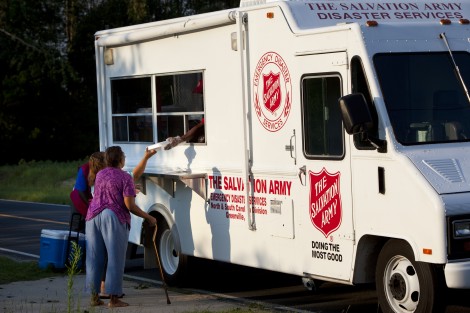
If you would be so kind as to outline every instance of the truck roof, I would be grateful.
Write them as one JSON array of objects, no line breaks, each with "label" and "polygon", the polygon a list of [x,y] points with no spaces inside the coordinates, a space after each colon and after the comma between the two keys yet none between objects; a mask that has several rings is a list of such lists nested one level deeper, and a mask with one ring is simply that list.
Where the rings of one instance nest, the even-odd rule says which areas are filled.
[{"label": "truck roof", "polygon": [[447,20],[459,22],[464,19],[470,19],[470,1],[466,0],[457,2],[448,0],[440,1],[418,0],[402,0],[398,1],[368,0],[363,1],[353,0],[330,0],[326,1],[316,0],[308,0],[272,1],[266,0],[266,6],[275,2],[282,3],[289,8],[285,14],[292,16],[287,16],[288,19],[294,22],[299,30],[304,30],[327,26],[332,26],[344,23],[358,23],[363,24],[368,21],[375,21],[380,24],[383,23],[418,23],[434,21]]},{"label": "truck roof", "polygon": [[230,9],[159,21],[149,23],[99,31],[95,33],[98,46],[105,46],[124,45],[147,40],[218,26],[235,23],[237,11],[247,11],[279,6],[283,13],[290,27],[295,34],[323,27],[335,26],[343,24],[358,23],[363,25],[370,21],[374,21],[380,24],[429,23],[453,23],[468,24],[470,17],[470,0],[462,0],[458,2],[447,0],[432,1],[426,0],[393,0],[389,1],[379,0],[252,0],[241,0],[239,8]]}]

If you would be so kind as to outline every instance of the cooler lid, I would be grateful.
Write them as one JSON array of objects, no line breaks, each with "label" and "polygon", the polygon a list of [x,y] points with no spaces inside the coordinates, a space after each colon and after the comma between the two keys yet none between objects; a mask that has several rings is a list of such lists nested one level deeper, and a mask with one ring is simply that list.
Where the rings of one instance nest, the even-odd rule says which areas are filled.
[{"label": "cooler lid", "polygon": [[[41,233],[41,237],[48,238],[63,240],[67,240],[69,235],[69,230],[58,230],[46,229],[42,229]],[[85,240],[86,236],[82,233],[79,233],[79,240]],[[76,237],[77,233],[73,231],[72,231],[71,235],[72,237]]]}]

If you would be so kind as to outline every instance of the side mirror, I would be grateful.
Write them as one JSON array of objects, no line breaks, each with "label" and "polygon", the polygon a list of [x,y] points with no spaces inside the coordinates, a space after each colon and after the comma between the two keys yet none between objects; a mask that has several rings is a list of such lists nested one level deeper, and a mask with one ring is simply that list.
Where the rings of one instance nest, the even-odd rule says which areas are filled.
[{"label": "side mirror", "polygon": [[368,134],[368,130],[373,129],[374,123],[371,112],[362,93],[357,93],[344,96],[339,99],[339,103],[345,130],[349,135],[354,134],[360,134],[376,148],[379,153],[387,153],[387,142],[378,138],[373,137]]},{"label": "side mirror", "polygon": [[344,96],[339,99],[339,103],[343,121],[345,129],[348,134],[355,134],[365,132],[373,123],[372,116],[366,101],[363,94],[358,93]]}]

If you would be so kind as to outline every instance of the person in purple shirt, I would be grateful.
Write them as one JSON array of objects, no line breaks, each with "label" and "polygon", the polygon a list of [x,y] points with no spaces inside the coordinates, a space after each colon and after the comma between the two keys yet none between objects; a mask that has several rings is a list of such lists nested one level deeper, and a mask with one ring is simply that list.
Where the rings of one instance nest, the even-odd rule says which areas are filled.
[{"label": "person in purple shirt", "polygon": [[[157,153],[157,150],[150,150],[146,149],[145,153],[141,160],[133,170],[128,172],[132,176],[135,184],[140,178],[144,172],[148,161],[151,157]],[[103,272],[103,276],[102,278],[99,297],[102,299],[110,299],[110,295],[106,293],[105,282],[106,275],[106,271],[107,257],[105,257],[105,269]],[[136,183],[136,194],[140,193]],[[92,194],[93,194],[94,183],[95,179],[93,179],[93,183]],[[120,298],[124,297],[124,294],[120,294],[119,297]],[[103,154],[103,163],[104,161],[104,151]],[[91,174],[91,169],[90,172]]]},{"label": "person in purple shirt", "polygon": [[94,196],[91,202],[85,219],[87,239],[86,244],[86,288],[91,292],[91,305],[95,306],[105,304],[99,297],[100,284],[105,262],[106,252],[108,256],[105,287],[106,291],[110,296],[109,307],[123,307],[129,304],[118,299],[122,292],[124,268],[131,218],[131,213],[146,219],[149,225],[156,226],[157,219],[136,206],[135,199],[136,194],[133,177],[122,169],[125,163],[125,155],[120,146],[113,146],[106,149],[105,156],[107,167],[101,170],[96,176],[94,191]]}]

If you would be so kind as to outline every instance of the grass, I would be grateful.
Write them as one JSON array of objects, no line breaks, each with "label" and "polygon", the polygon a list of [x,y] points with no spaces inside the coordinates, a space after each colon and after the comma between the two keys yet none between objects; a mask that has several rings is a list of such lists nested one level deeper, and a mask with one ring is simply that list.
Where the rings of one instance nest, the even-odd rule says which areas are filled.
[{"label": "grass", "polygon": [[[16,165],[8,165],[0,166],[0,199],[47,203],[60,204],[70,204],[69,194],[72,189],[74,184],[78,166],[84,163],[87,159],[63,163],[50,161],[28,162],[21,161]],[[37,261],[25,262],[19,262],[8,257],[0,256],[0,284],[5,284],[17,281],[21,281],[36,280],[53,276],[65,274],[55,272],[51,269],[39,269]]]},{"label": "grass", "polygon": [[74,185],[78,167],[85,162],[88,158],[82,160],[66,162],[38,161],[26,162],[20,161],[18,165],[13,166],[9,165],[0,166],[0,199],[2,199],[57,204],[70,204],[70,200],[69,195]]},{"label": "grass", "polygon": [[12,259],[8,257],[0,256],[0,284],[6,284],[18,281],[25,281],[38,280],[43,278],[47,278],[52,276],[63,275],[62,273],[57,273],[50,269],[39,269],[37,261],[24,261],[20,262]]}]

